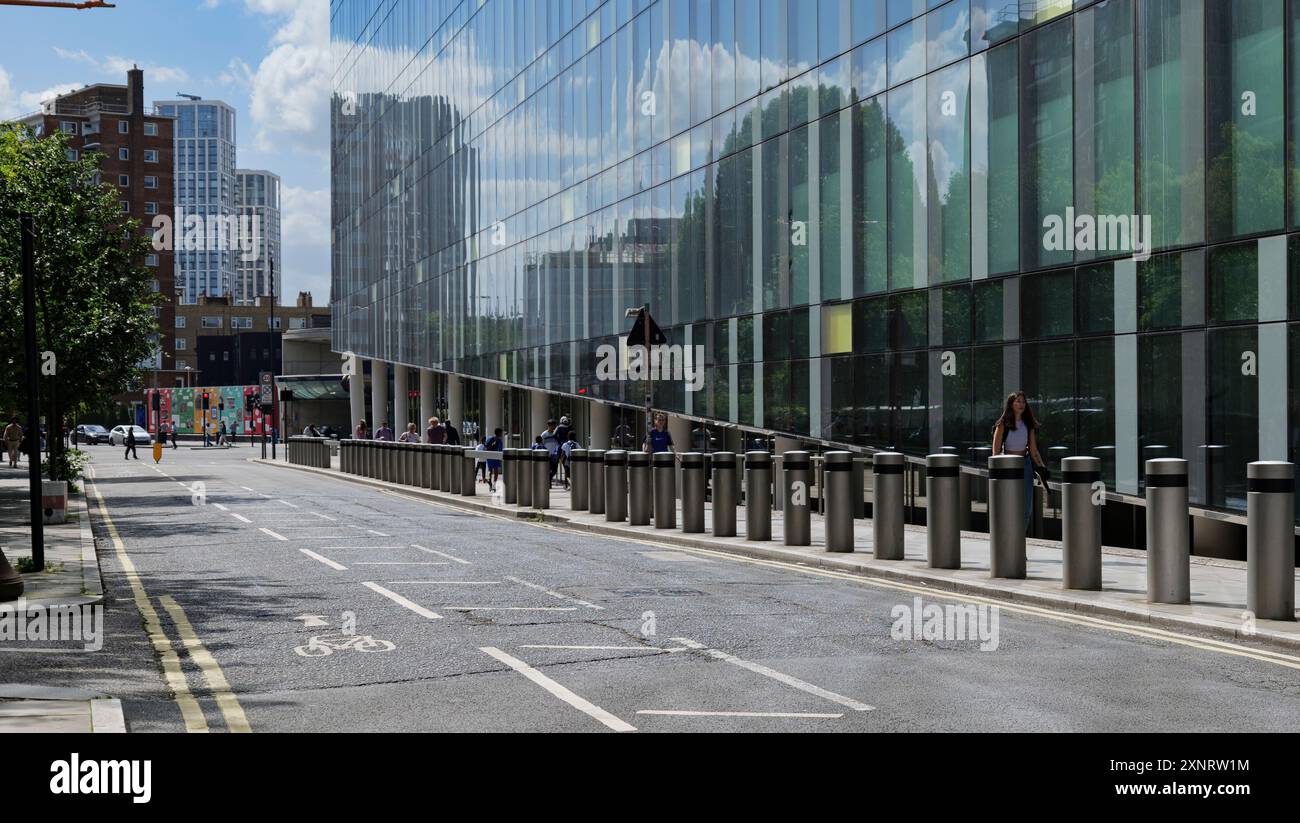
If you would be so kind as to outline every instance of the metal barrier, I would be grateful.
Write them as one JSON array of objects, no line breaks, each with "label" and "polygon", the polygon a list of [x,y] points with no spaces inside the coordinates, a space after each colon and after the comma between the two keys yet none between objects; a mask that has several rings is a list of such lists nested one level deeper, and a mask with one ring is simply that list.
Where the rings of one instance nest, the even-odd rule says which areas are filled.
[{"label": "metal barrier", "polygon": [[532,450],[531,458],[532,462],[532,509],[545,510],[550,508],[550,471],[551,461],[549,451],[541,449]]},{"label": "metal barrier", "polygon": [[320,468],[330,468],[330,440],[325,438],[293,437],[288,439],[287,460],[292,465]]},{"label": "metal barrier", "polygon": [[444,493],[456,493],[456,484],[455,479],[457,474],[454,470],[453,447],[444,444],[438,446],[441,457],[440,475],[441,479],[440,488]]},{"label": "metal barrier", "polygon": [[990,572],[992,578],[1021,579],[1026,578],[1026,568],[1025,457],[1018,455],[996,455],[988,459],[989,484]]},{"label": "metal barrier", "polygon": [[904,481],[905,457],[901,453],[884,452],[873,455],[873,551],[876,559],[903,560],[905,556],[904,503]]},{"label": "metal barrier", "polygon": [[651,456],[643,452],[629,452],[627,456],[628,468],[627,490],[628,494],[628,523],[633,526],[643,526],[650,525],[653,513],[653,493],[651,479]]},{"label": "metal barrier", "polygon": [[522,508],[533,508],[533,449],[516,449],[517,455],[516,467],[517,471],[517,478],[515,483],[516,491],[516,504]]},{"label": "metal barrier", "polygon": [[927,538],[928,558],[930,568],[957,569],[961,567],[961,547],[959,513],[959,460],[955,455],[937,454],[927,457],[926,472]]},{"label": "metal barrier", "polygon": [[1190,535],[1188,501],[1188,461],[1176,458],[1159,458],[1146,461],[1146,521],[1148,584],[1148,602],[1184,604],[1190,602]]},{"label": "metal barrier", "polygon": [[605,514],[605,450],[587,450],[587,511],[592,514]]},{"label": "metal barrier", "polygon": [[812,471],[811,454],[803,451],[791,451],[783,454],[782,495],[785,501],[784,514],[784,544],[788,546],[811,546],[811,515]]},{"label": "metal barrier", "polygon": [[827,552],[844,553],[853,552],[855,547],[854,526],[854,504],[852,475],[856,469],[851,452],[826,452],[823,464],[824,478],[826,548]]},{"label": "metal barrier", "polygon": [[676,480],[677,464],[676,456],[671,452],[653,454],[652,461],[653,491],[653,509],[654,525],[656,529],[675,529],[677,518],[677,484]]},{"label": "metal barrier", "polygon": [[517,486],[520,473],[520,461],[519,450],[514,448],[508,448],[503,451],[501,483],[503,484],[503,502],[508,505],[516,505],[518,500],[518,491]]},{"label": "metal barrier", "polygon": [[1062,460],[1062,482],[1061,486],[1062,512],[1063,589],[1099,591],[1102,587],[1101,537],[1100,508],[1093,502],[1094,484],[1101,482],[1101,459],[1093,457],[1069,457]]},{"label": "metal barrier", "polygon": [[1295,467],[1291,463],[1271,461],[1252,462],[1248,467],[1247,564],[1247,610],[1260,619],[1295,621]]},{"label": "metal barrier", "polygon": [[705,502],[708,479],[705,455],[697,453],[686,453],[681,456],[682,482],[682,529],[684,533],[703,533],[705,529]]},{"label": "metal barrier", "polygon": [[605,514],[607,522],[622,522],[627,519],[628,499],[628,463],[629,453],[621,449],[605,452],[604,459],[605,487]]},{"label": "metal barrier", "polygon": [[765,451],[752,451],[745,454],[746,492],[746,518],[747,530],[746,539],[752,541],[771,541],[772,493],[771,489],[772,469],[772,455]]},{"label": "metal barrier", "polygon": [[570,451],[568,463],[569,471],[571,511],[585,511],[588,507],[588,478],[589,470],[587,449],[575,448]]},{"label": "metal barrier", "polygon": [[713,536],[718,537],[736,537],[736,523],[737,491],[738,487],[737,454],[730,452],[720,452],[711,454],[712,474],[712,504]]},{"label": "metal barrier", "polygon": [[476,497],[476,468],[478,453],[473,447],[461,447],[460,483],[459,494],[464,497]]}]

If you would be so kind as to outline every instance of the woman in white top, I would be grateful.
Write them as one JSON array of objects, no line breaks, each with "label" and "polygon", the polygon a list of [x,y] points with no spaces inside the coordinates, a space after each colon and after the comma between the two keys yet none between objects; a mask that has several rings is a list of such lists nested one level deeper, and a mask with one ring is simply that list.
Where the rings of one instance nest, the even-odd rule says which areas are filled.
[{"label": "woman in white top", "polygon": [[993,454],[998,455],[1007,454],[1024,456],[1025,498],[1026,502],[1025,513],[1027,530],[1032,520],[1033,510],[1033,486],[1036,467],[1047,469],[1038,451],[1036,436],[1038,423],[1028,404],[1026,394],[1022,391],[1011,393],[1006,399],[1003,412],[994,429]]}]

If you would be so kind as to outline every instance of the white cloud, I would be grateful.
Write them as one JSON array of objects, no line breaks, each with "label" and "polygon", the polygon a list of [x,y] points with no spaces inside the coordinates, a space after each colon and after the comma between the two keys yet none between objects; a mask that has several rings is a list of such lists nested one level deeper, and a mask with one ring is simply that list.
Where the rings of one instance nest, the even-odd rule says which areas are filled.
[{"label": "white cloud", "polygon": [[[328,153],[330,70],[328,4],[320,2],[303,3],[298,0],[244,0],[251,12],[277,18],[280,26],[272,38],[272,49],[251,74],[251,112],[258,150],[267,152],[285,148],[326,157]],[[238,68],[232,63],[230,77],[238,83]]]},{"label": "white cloud", "polygon": [[163,66],[116,55],[98,58],[82,49],[75,51],[53,46],[53,50],[61,59],[84,64],[90,66],[103,77],[93,78],[91,82],[123,83],[127,72],[132,68],[138,66],[144,70],[147,79],[160,82],[184,82],[188,80],[188,74],[182,69],[177,67]]},{"label": "white cloud", "polygon": [[284,266],[282,295],[286,302],[292,302],[298,291],[312,291],[317,305],[327,304],[330,291],[330,243],[329,212],[330,194],[329,190],[313,190],[286,185],[281,186],[281,226]]}]

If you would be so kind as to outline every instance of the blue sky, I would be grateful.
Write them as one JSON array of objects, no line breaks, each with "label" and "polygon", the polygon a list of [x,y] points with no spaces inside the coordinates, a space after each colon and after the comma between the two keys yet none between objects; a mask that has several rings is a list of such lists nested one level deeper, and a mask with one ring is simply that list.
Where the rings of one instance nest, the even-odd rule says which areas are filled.
[{"label": "blue sky", "polygon": [[134,63],[144,68],[147,102],[174,98],[180,92],[223,100],[238,109],[238,166],[271,170],[282,177],[284,299],[291,302],[299,291],[312,291],[317,305],[327,304],[329,293],[329,96],[328,0],[114,0],[118,8],[87,10],[35,9],[0,6],[0,119],[32,112],[51,94],[98,82],[125,84],[125,71]]}]

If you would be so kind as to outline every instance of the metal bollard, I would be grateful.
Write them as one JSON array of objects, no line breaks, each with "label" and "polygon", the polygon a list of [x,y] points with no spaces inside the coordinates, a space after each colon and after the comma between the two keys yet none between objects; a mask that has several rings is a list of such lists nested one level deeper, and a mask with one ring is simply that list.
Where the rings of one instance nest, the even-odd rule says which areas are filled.
[{"label": "metal bollard", "polygon": [[958,569],[961,565],[961,537],[959,529],[959,458],[953,455],[938,454],[927,456],[926,468],[927,542],[929,568]]},{"label": "metal bollard", "polygon": [[853,519],[863,519],[865,515],[865,508],[864,497],[865,487],[864,474],[865,462],[860,458],[854,458],[849,465],[850,491],[850,506]]},{"label": "metal bollard", "polygon": [[746,489],[747,487],[746,506],[747,541],[771,541],[771,523],[772,501],[771,483],[773,455],[765,451],[752,451],[745,454]]},{"label": "metal bollard", "polygon": [[653,495],[651,479],[651,456],[643,452],[629,452],[627,456],[628,462],[628,523],[634,526],[645,526],[651,523],[653,508]]},{"label": "metal bollard", "polygon": [[1148,581],[1148,602],[1184,604],[1190,602],[1190,536],[1188,502],[1188,461],[1176,458],[1156,458],[1145,463],[1147,512],[1146,519]]},{"label": "metal bollard", "polygon": [[519,470],[519,459],[518,450],[513,448],[504,448],[503,452],[501,481],[503,489],[503,500],[506,505],[516,505],[518,492],[516,487]]},{"label": "metal bollard", "polygon": [[782,496],[786,503],[784,510],[784,544],[788,546],[811,546],[811,508],[812,470],[811,455],[804,451],[792,451],[783,454],[783,463]]},{"label": "metal bollard", "polygon": [[550,455],[548,451],[541,449],[532,451],[532,508],[543,510],[550,508]]},{"label": "metal bollard", "polygon": [[441,456],[441,463],[440,474],[441,480],[440,489],[445,493],[454,493],[454,483],[453,458],[452,453],[453,447],[445,445],[438,445]]},{"label": "metal bollard", "polygon": [[1295,466],[1288,462],[1262,461],[1248,464],[1247,561],[1247,608],[1256,618],[1285,621],[1295,621],[1295,552],[1294,529],[1295,507]]},{"label": "metal bollard", "polygon": [[1101,534],[1101,521],[1099,507],[1093,504],[1094,484],[1101,482],[1101,459],[1093,457],[1068,457],[1062,460],[1061,494],[1062,506],[1063,589],[1099,591],[1102,587]]},{"label": "metal bollard", "polygon": [[461,474],[461,480],[459,492],[464,497],[476,497],[476,452],[475,448],[463,447],[462,452],[462,458],[460,470]]},{"label": "metal bollard", "polygon": [[516,490],[516,504],[522,508],[531,508],[533,503],[533,491],[534,485],[532,477],[533,471],[532,459],[534,450],[528,449],[518,449],[517,453],[515,486]]},{"label": "metal bollard", "polygon": [[686,453],[681,456],[682,482],[682,529],[684,533],[703,533],[705,529],[705,503],[707,474],[705,455],[697,453]]},{"label": "metal bollard", "polygon": [[607,522],[624,522],[627,518],[628,498],[627,494],[628,478],[627,469],[629,454],[622,450],[607,451],[604,456],[605,514]]},{"label": "metal bollard", "polygon": [[851,452],[837,451],[826,453],[824,457],[824,477],[826,548],[828,552],[847,553],[854,551],[854,504],[852,475],[856,469]]},{"label": "metal bollard", "polygon": [[605,452],[601,450],[587,450],[587,511],[592,514],[605,514]]},{"label": "metal bollard", "polygon": [[653,509],[654,525],[656,529],[675,529],[677,517],[677,485],[676,478],[677,464],[676,457],[671,451],[652,455]]},{"label": "metal bollard", "polygon": [[990,573],[993,578],[1022,579],[1026,577],[1025,507],[1024,466],[1026,457],[1018,455],[997,455],[988,459],[989,482]]},{"label": "metal bollard", "polygon": [[736,537],[737,475],[737,456],[731,452],[720,452],[711,454],[713,499],[712,504],[713,535],[717,537]]},{"label": "metal bollard", "polygon": [[588,478],[589,470],[587,449],[574,448],[570,453],[569,462],[571,511],[585,511],[588,507]]},{"label": "metal bollard", "polygon": [[905,556],[904,529],[904,478],[905,458],[901,453],[884,452],[873,455],[873,509],[872,513],[873,541],[873,552],[876,559],[893,560],[903,560]]}]

